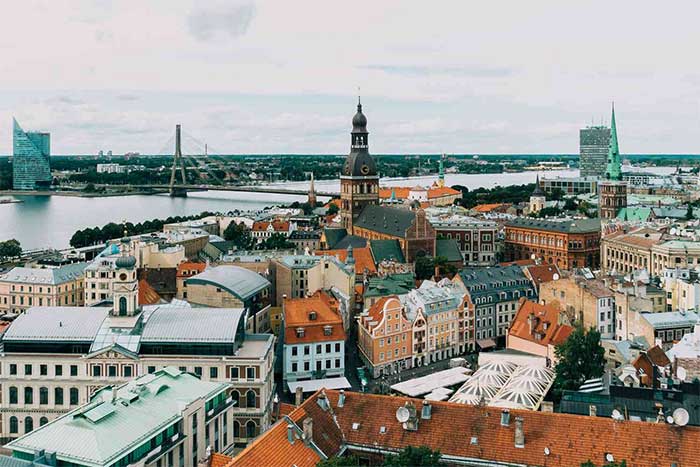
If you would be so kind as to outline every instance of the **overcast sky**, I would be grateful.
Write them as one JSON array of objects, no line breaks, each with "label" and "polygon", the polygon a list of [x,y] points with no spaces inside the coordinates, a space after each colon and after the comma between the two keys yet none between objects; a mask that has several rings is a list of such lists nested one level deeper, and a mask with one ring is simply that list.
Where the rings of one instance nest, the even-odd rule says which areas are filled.
[{"label": "overcast sky", "polygon": [[578,128],[594,122],[609,121],[610,101],[615,100],[621,153],[700,153],[700,29],[697,25],[700,9],[698,2],[594,1],[388,1],[190,0],[138,1],[21,0],[4,5],[0,21],[0,154],[11,153],[11,119],[14,115],[25,128],[51,131],[53,154],[139,151],[145,153],[168,150],[175,123],[181,123],[186,133],[208,143],[213,153],[344,153],[348,151],[350,125],[359,85],[370,132],[370,150],[375,153],[578,153]]}]

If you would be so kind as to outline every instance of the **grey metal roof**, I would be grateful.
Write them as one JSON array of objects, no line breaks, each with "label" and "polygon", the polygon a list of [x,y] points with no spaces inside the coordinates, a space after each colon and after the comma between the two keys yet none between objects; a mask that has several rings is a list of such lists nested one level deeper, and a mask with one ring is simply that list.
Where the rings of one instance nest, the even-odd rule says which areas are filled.
[{"label": "grey metal roof", "polygon": [[[527,296],[527,291],[530,291],[530,295],[534,295],[535,291],[533,286],[520,267],[516,265],[510,266],[484,267],[477,267],[463,268],[459,273],[461,279],[473,299],[478,297],[487,296],[493,296],[501,292],[505,292],[507,301],[522,296]],[[517,291],[520,293],[517,296],[513,293]]]},{"label": "grey metal roof", "polygon": [[8,282],[37,284],[38,285],[58,285],[73,281],[83,276],[87,263],[82,262],[80,263],[73,263],[54,268],[42,268],[16,267],[6,273],[0,280]]},{"label": "grey metal roof", "polygon": [[559,232],[570,233],[586,233],[600,231],[601,228],[600,219],[576,219],[554,220],[548,220],[533,218],[517,217],[506,223],[507,226],[527,228],[539,230]]},{"label": "grey metal roof", "polygon": [[7,456],[3,455],[0,455],[0,467],[32,467],[37,466],[37,467],[41,466],[42,467],[48,465],[44,463],[38,463],[39,461],[33,462],[35,461],[27,461],[17,458]]},{"label": "grey metal roof", "polygon": [[398,237],[405,237],[406,231],[415,221],[415,212],[405,209],[392,208],[384,206],[374,205],[368,205],[362,211],[355,224],[358,227]]},{"label": "grey metal roof", "polygon": [[103,323],[111,308],[103,307],[34,307],[29,309],[14,320],[3,336],[3,341],[92,341]]},{"label": "grey metal roof", "polygon": [[229,265],[223,265],[207,269],[203,272],[186,280],[186,284],[208,284],[216,286],[226,290],[241,300],[246,300],[271,285],[269,281],[255,272],[241,267]]},{"label": "grey metal roof", "polygon": [[144,316],[144,323],[141,335],[141,343],[177,342],[182,343],[234,343],[239,322],[243,316],[244,310],[239,308],[180,308],[165,306],[155,308],[148,316]]},{"label": "grey metal roof", "polygon": [[698,315],[692,311],[684,312],[675,311],[673,312],[647,313],[642,313],[642,317],[656,329],[674,328],[682,326],[692,326],[698,322]]}]

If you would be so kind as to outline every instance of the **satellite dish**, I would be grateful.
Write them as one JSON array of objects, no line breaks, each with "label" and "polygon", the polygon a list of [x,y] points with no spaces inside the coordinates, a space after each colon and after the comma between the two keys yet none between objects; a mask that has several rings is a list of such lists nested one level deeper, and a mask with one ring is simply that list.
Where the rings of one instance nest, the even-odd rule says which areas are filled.
[{"label": "satellite dish", "polygon": [[685,381],[687,377],[687,370],[683,367],[679,366],[677,369],[677,376],[681,381]]},{"label": "satellite dish", "polygon": [[554,273],[552,277],[553,281],[555,281],[559,279],[559,274],[555,273]]},{"label": "satellite dish", "polygon": [[674,418],[671,416],[667,416],[666,418],[666,422],[669,424],[673,424],[674,422]]},{"label": "satellite dish", "polygon": [[677,231],[677,229],[675,228],[671,228],[669,233],[671,234],[669,235],[676,235]]},{"label": "satellite dish", "polygon": [[531,254],[531,259],[534,260],[536,259],[536,255],[534,254],[535,253]]},{"label": "satellite dish", "polygon": [[611,418],[618,421],[624,419],[624,417],[621,412],[617,409],[615,409],[612,411]]},{"label": "satellite dish", "polygon": [[606,453],[605,458],[607,463],[608,462],[613,462],[614,460],[614,456],[610,453]]},{"label": "satellite dish", "polygon": [[399,422],[404,423],[408,421],[410,417],[410,413],[408,409],[406,407],[402,406],[397,409],[396,414],[396,418]]},{"label": "satellite dish", "polygon": [[679,426],[684,426],[688,424],[689,420],[689,412],[684,408],[680,407],[675,409],[672,417],[675,424]]}]

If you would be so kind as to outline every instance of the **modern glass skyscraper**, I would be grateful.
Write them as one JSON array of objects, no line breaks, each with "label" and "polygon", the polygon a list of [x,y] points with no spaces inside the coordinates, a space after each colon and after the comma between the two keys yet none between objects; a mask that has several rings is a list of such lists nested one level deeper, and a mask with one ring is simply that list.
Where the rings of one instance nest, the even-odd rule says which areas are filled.
[{"label": "modern glass skyscraper", "polygon": [[52,178],[50,168],[50,134],[43,132],[25,132],[14,118],[13,121],[13,189],[18,190],[32,190],[50,187]]}]

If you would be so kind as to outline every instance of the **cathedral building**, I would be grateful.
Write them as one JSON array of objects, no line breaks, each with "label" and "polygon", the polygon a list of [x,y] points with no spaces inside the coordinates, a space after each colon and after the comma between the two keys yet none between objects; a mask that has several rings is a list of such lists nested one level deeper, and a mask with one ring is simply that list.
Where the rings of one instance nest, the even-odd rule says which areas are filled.
[{"label": "cathedral building", "polygon": [[367,119],[363,113],[361,103],[358,98],[357,111],[352,120],[351,145],[351,150],[344,165],[341,177],[341,218],[342,226],[347,229],[348,233],[352,234],[354,224],[365,206],[378,204],[379,198],[379,178],[375,161],[369,153],[368,148],[368,142]]}]

